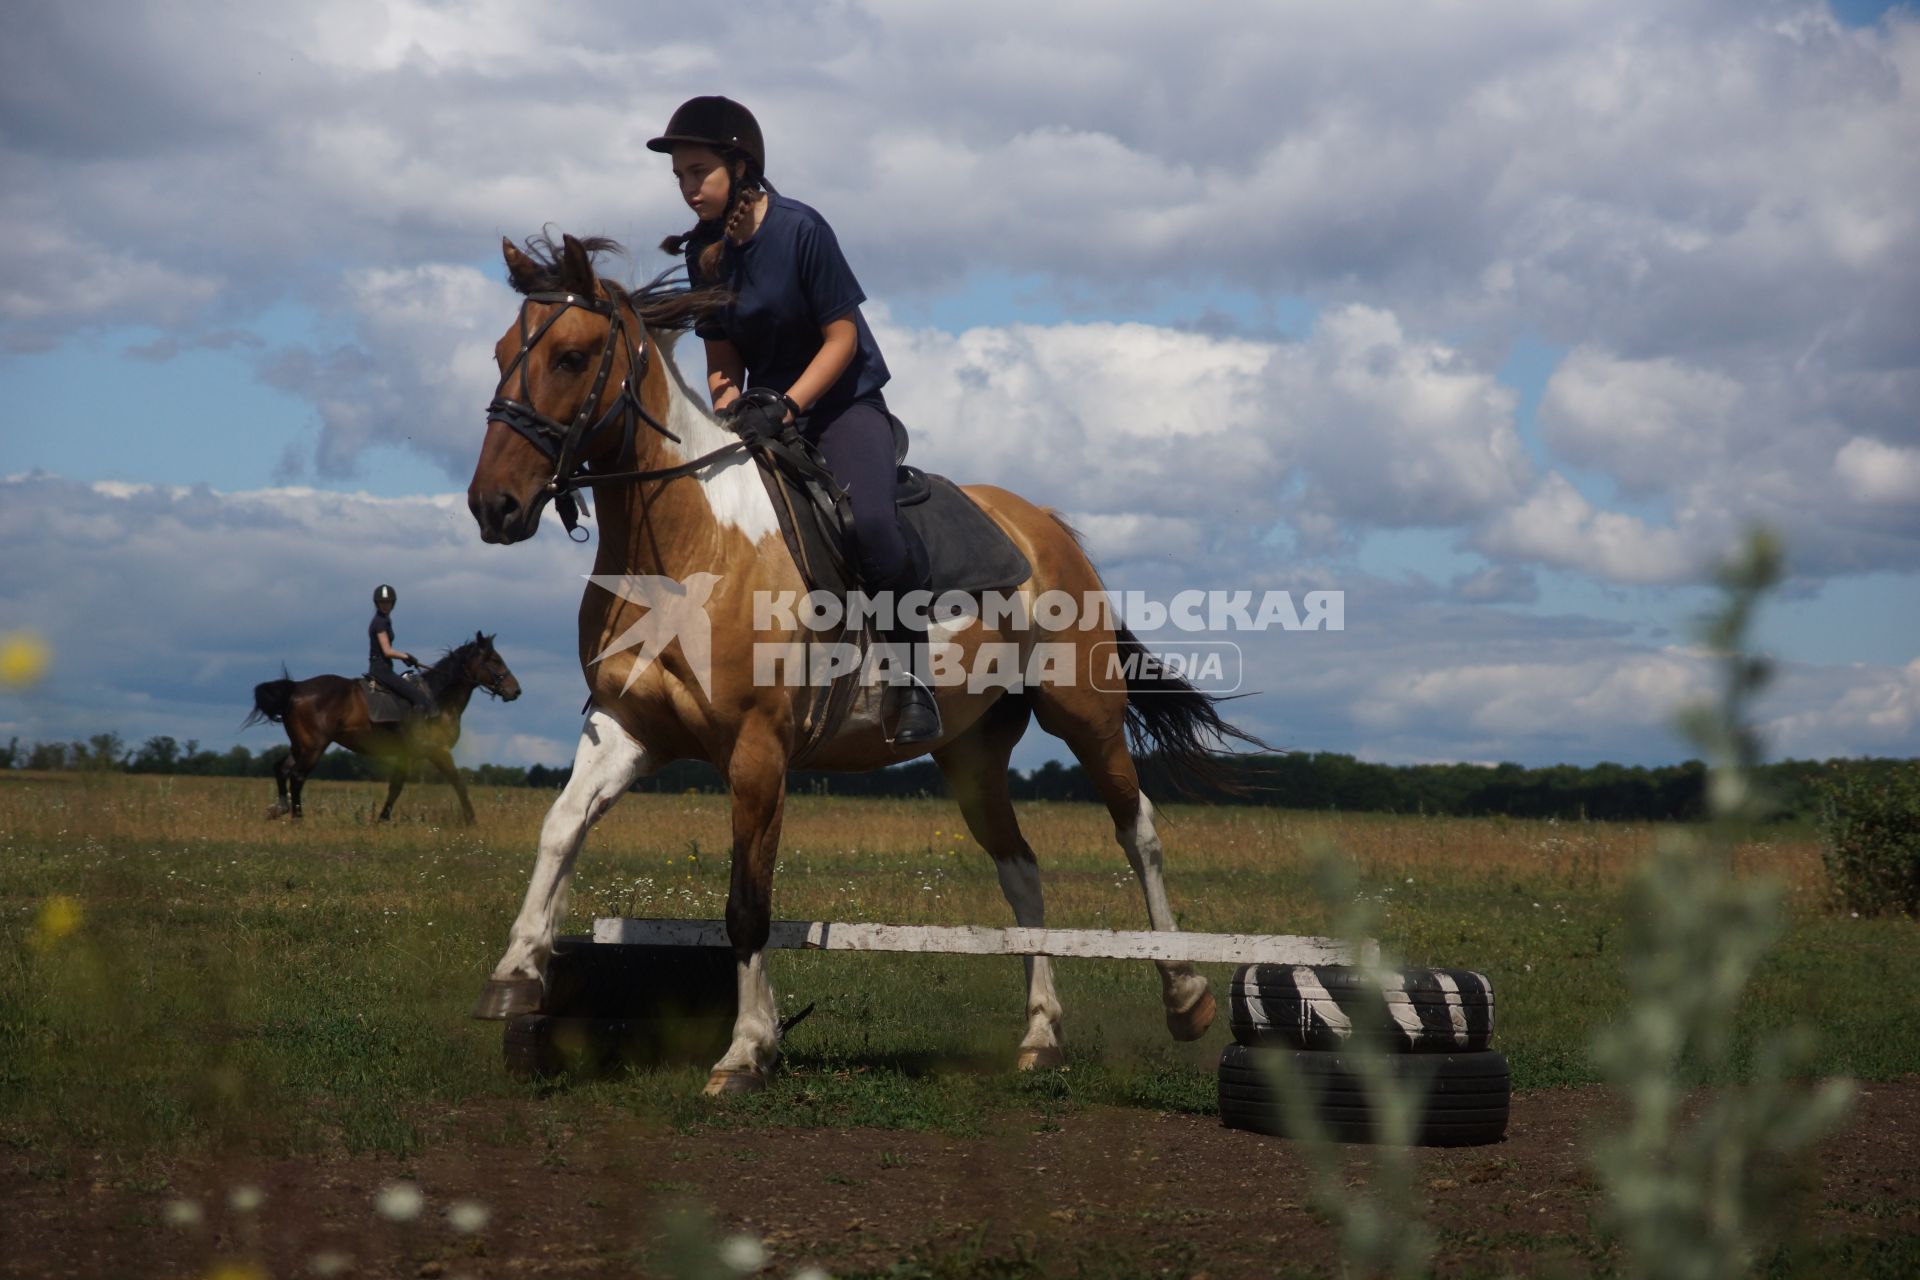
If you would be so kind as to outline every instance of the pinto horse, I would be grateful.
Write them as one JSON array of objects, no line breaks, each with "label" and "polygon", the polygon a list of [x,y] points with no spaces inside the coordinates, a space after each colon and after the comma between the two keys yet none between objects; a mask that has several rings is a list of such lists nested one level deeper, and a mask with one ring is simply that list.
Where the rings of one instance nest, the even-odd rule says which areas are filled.
[{"label": "pinto horse", "polygon": [[[588,830],[635,781],[678,759],[707,760],[731,787],[732,851],[726,926],[737,964],[737,1014],[730,1045],[705,1084],[709,1095],[764,1089],[775,1062],[781,1026],[765,961],[787,772],[798,751],[808,689],[755,679],[754,646],[797,639],[789,618],[756,628],[755,593],[806,592],[754,459],[691,391],[670,357],[670,337],[725,297],[651,288],[632,293],[595,275],[593,255],[613,241],[567,237],[502,243],[510,283],[524,297],[517,319],[495,346],[501,378],[467,496],[484,542],[510,545],[533,537],[549,500],[572,528],[574,490],[596,487],[600,535],[594,577],[580,604],[578,645],[590,700],[569,783],[544,820],[530,885],[501,957],[472,1013],[499,1019],[539,1010],[571,872]],[[1131,677],[1120,687],[1096,677],[1096,651],[1146,652],[1123,625],[1050,632],[1037,621],[994,626],[987,618],[929,628],[929,645],[956,647],[962,666],[986,643],[1015,646],[1022,661],[1042,641],[1064,649],[1069,659],[1053,680],[1020,688],[937,688],[945,735],[935,743],[900,747],[889,740],[877,715],[854,715],[810,754],[808,767],[860,771],[899,763],[931,750],[975,839],[992,859],[1018,925],[1044,926],[1039,864],[1018,825],[1007,787],[1009,756],[1032,718],[1067,744],[1098,791],[1142,889],[1152,929],[1174,930],[1152,804],[1140,788],[1127,731],[1185,776],[1219,777],[1209,743],[1229,738],[1265,745],[1223,721],[1210,697],[1172,675]],[[1077,601],[1103,589],[1072,528],[1054,513],[997,487],[970,486],[964,490],[1013,539],[1033,568],[1019,595],[1064,591]],[[1021,1070],[1062,1064],[1061,1010],[1047,957],[1026,958],[1026,1028],[1015,1060]],[[667,600],[602,588],[635,577],[675,583],[709,621],[703,646],[670,637],[658,648],[623,646]],[[1206,979],[1185,963],[1158,963],[1167,1025],[1176,1040],[1198,1039],[1216,1014]]]},{"label": "pinto horse", "polygon": [[424,671],[423,679],[439,711],[431,719],[411,715],[399,723],[373,722],[361,679],[326,674],[299,681],[284,677],[255,686],[254,708],[241,727],[267,721],[284,724],[292,749],[275,768],[278,799],[268,816],[301,818],[303,784],[332,742],[380,759],[388,766],[389,791],[379,817],[388,820],[416,759],[425,759],[455,788],[466,823],[476,818],[451,753],[461,733],[461,718],[476,687],[509,703],[521,694],[518,682],[494,647],[494,637],[477,632],[473,639],[450,651]]}]

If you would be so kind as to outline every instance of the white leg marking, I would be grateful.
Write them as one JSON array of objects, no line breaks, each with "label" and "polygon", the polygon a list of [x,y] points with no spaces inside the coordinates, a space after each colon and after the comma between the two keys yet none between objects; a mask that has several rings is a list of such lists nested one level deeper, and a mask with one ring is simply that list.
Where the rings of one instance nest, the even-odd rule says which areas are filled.
[{"label": "white leg marking", "polygon": [[565,914],[570,873],[588,830],[635,780],[656,768],[644,748],[612,718],[595,708],[583,726],[570,779],[543,822],[538,854],[525,900],[511,931],[508,949],[494,971],[495,979],[542,977],[558,925]]},{"label": "white leg marking", "polygon": [[[1028,1028],[1020,1046],[1022,1050],[1059,1051],[1062,1010],[1053,982],[1050,957],[1024,957],[1028,993],[1027,1002]],[[1013,909],[1017,926],[1034,928],[1044,927],[1044,904],[1037,862],[1028,855],[995,860],[995,866],[1003,893]]]},{"label": "white leg marking", "polygon": [[[1141,885],[1151,928],[1157,931],[1177,931],[1164,886],[1162,845],[1152,821],[1153,805],[1142,791],[1139,795],[1139,807],[1131,826],[1116,826],[1116,834]],[[1156,962],[1162,978],[1164,1005],[1170,1012],[1181,1013],[1190,1009],[1207,994],[1208,982],[1195,972],[1190,964]]]},{"label": "white leg marking", "polygon": [[778,1045],[778,1016],[775,995],[765,967],[764,952],[754,952],[746,963],[737,965],[737,1012],[732,1041],[726,1053],[713,1069],[717,1072],[748,1072],[763,1074],[771,1070]]}]

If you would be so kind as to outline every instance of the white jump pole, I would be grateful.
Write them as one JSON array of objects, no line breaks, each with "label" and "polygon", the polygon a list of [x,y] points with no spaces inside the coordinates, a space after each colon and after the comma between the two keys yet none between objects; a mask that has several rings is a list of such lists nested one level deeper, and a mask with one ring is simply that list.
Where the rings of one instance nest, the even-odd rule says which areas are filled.
[{"label": "white jump pole", "polygon": [[[1353,948],[1337,940],[1310,936],[958,926],[898,925],[812,921],[773,921],[767,947],[775,949],[937,954],[1047,956],[1241,964],[1333,965],[1353,963]],[[608,917],[595,919],[592,937],[596,943],[709,947],[730,946],[724,921]]]}]

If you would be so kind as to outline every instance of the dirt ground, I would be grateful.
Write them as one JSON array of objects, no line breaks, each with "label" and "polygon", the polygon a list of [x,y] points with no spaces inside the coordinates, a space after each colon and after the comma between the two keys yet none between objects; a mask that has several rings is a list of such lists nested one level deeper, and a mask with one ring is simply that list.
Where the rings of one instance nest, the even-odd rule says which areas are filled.
[{"label": "dirt ground", "polygon": [[[750,1232],[766,1243],[766,1276],[786,1277],[811,1264],[837,1275],[883,1272],[906,1259],[905,1275],[1262,1277],[1325,1271],[1334,1250],[1334,1229],[1305,1206],[1306,1181],[1292,1143],[1225,1129],[1213,1118],[1093,1107],[1057,1118],[1006,1116],[998,1132],[971,1138],[881,1130],[763,1129],[670,1133],[623,1115],[516,1146],[443,1138],[420,1157],[190,1161],[134,1172],[105,1154],[56,1178],[24,1151],[0,1152],[0,1189],[6,1198],[0,1276],[209,1276],[224,1262],[254,1262],[225,1276],[587,1276],[655,1274],[668,1210],[692,1201],[711,1205],[716,1233]],[[1590,1222],[1597,1191],[1579,1161],[1582,1137],[1612,1109],[1597,1089],[1516,1094],[1509,1139],[1495,1147],[1422,1151],[1417,1159],[1441,1274],[1581,1274],[1599,1259]],[[1920,1079],[1865,1087],[1847,1131],[1823,1148],[1812,1212],[1815,1233],[1865,1239],[1920,1234]],[[424,1192],[425,1208],[412,1223],[386,1222],[373,1209],[378,1189],[400,1179]],[[487,1206],[490,1218],[478,1233],[462,1234],[448,1222],[447,1208],[465,1199]],[[199,1227],[167,1225],[167,1203],[182,1197],[203,1205]],[[227,1200],[243,1184],[265,1192],[259,1209],[238,1213]],[[499,1116],[454,1116],[452,1127],[499,1133]]]}]

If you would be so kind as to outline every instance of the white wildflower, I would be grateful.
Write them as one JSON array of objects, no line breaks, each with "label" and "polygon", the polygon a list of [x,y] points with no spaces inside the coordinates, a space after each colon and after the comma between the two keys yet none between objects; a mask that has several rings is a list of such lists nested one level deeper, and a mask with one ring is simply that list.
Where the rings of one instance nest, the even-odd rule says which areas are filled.
[{"label": "white wildflower", "polygon": [[724,1264],[736,1271],[744,1274],[756,1271],[766,1264],[767,1258],[766,1250],[758,1238],[746,1235],[736,1235],[726,1239],[719,1245],[719,1257]]},{"label": "white wildflower", "polygon": [[446,1217],[453,1229],[463,1234],[474,1234],[484,1229],[490,1219],[490,1212],[486,1206],[471,1200],[460,1200],[449,1206]]},{"label": "white wildflower", "polygon": [[180,1198],[167,1201],[162,1212],[163,1220],[170,1226],[185,1228],[201,1225],[204,1216],[201,1206],[197,1201]]},{"label": "white wildflower", "polygon": [[418,1217],[424,1205],[425,1197],[416,1185],[404,1182],[395,1182],[383,1186],[375,1197],[376,1211],[384,1218],[396,1222],[411,1221]]}]

